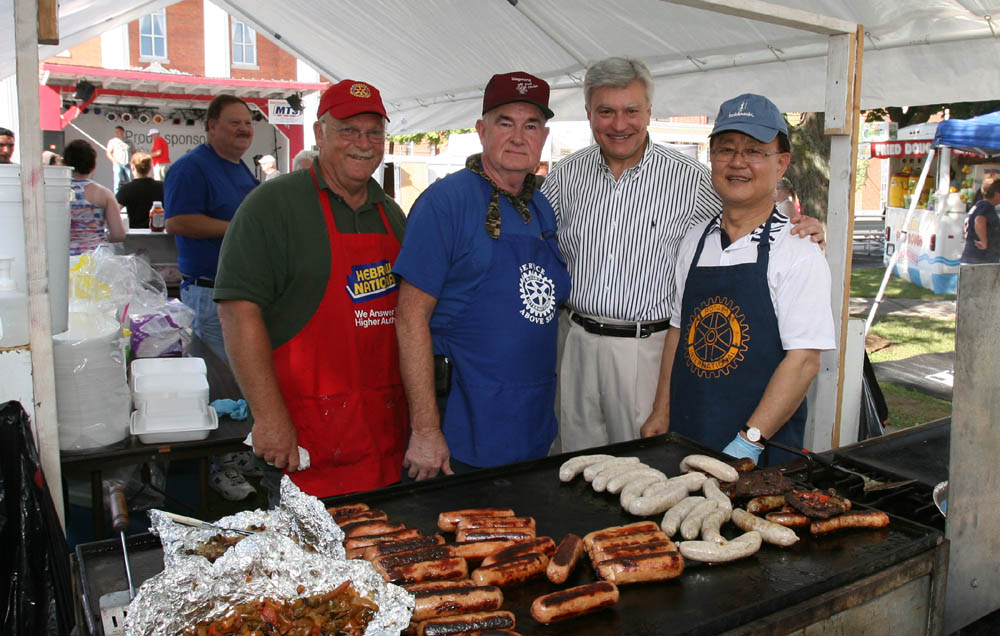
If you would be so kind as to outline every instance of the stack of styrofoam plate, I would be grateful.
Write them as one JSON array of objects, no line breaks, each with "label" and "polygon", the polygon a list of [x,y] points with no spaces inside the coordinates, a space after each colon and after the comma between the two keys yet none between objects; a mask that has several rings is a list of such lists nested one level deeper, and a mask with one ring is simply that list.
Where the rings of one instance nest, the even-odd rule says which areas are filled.
[{"label": "stack of styrofoam plate", "polygon": [[218,427],[217,415],[209,403],[209,389],[204,361],[200,358],[140,358],[132,362],[132,393],[135,409],[131,417],[131,432],[144,443],[165,443],[205,439],[211,430]]}]

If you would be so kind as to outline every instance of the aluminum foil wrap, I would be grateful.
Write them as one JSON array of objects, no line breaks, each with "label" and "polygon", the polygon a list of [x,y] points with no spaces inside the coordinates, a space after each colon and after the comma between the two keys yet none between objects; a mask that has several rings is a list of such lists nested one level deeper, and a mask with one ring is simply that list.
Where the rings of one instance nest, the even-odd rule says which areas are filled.
[{"label": "aluminum foil wrap", "polygon": [[212,564],[202,558],[178,559],[174,564],[145,582],[130,605],[124,627],[125,636],[176,636],[186,628],[202,621],[222,618],[237,604],[266,598],[288,600],[325,593],[350,578],[357,593],[373,600],[380,608],[365,632],[366,636],[398,635],[408,624],[414,607],[414,597],[402,588],[385,582],[368,562],[360,560],[336,560],[322,554],[307,552],[289,538],[275,532],[267,531],[245,538]]},{"label": "aluminum foil wrap", "polygon": [[[282,477],[280,485],[280,503],[278,509],[266,511],[262,510],[245,511],[219,519],[213,524],[222,528],[246,529],[252,526],[263,526],[267,531],[277,533],[296,540],[302,545],[312,546],[318,553],[330,558],[342,560],[347,557],[343,546],[344,534],[320,501],[315,497],[302,492],[287,475]],[[220,532],[214,529],[196,528],[175,523],[162,512],[154,509],[149,511],[152,532],[159,536],[163,549],[165,567],[170,568],[179,560],[204,559],[187,553]]]}]

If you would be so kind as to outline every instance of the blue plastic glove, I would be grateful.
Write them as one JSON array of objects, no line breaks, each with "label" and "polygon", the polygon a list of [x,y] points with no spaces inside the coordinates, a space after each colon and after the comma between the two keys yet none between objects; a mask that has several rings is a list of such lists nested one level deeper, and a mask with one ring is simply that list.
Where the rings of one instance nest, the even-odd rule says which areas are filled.
[{"label": "blue plastic glove", "polygon": [[216,410],[218,416],[227,415],[234,420],[245,420],[248,415],[248,407],[245,399],[236,400],[228,399],[217,399],[209,404]]},{"label": "blue plastic glove", "polygon": [[736,458],[750,458],[756,465],[760,456],[764,449],[748,440],[744,439],[741,435],[737,434],[735,438],[721,452]]}]

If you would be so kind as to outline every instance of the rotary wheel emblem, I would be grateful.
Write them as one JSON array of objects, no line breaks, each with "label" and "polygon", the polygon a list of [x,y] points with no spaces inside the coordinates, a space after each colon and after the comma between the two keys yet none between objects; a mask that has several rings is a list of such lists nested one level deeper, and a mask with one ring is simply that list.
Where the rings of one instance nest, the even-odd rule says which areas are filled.
[{"label": "rotary wheel emblem", "polygon": [[540,322],[545,323],[549,322],[554,314],[555,304],[555,288],[553,280],[546,276],[542,268],[530,269],[522,272],[519,283],[519,294],[524,306],[523,315],[534,322]]},{"label": "rotary wheel emblem", "polygon": [[750,337],[748,324],[741,310],[732,300],[725,297],[711,297],[696,307],[689,320],[689,325],[684,343],[685,361],[692,372],[703,378],[717,378],[723,375],[728,375],[743,360]]},{"label": "rotary wheel emblem", "polygon": [[367,98],[371,97],[371,93],[369,88],[366,84],[360,83],[356,83],[351,86],[350,91],[351,95],[358,98]]}]

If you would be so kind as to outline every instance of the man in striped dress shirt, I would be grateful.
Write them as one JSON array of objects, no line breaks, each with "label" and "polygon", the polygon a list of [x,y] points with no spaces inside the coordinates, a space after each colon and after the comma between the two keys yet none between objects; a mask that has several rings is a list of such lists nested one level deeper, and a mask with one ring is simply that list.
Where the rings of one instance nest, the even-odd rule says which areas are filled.
[{"label": "man in striped dress shirt", "polygon": [[[645,64],[630,58],[610,58],[594,64],[586,74],[584,85],[587,112],[596,144],[575,153],[556,164],[541,188],[557,215],[559,244],[571,274],[572,287],[567,306],[560,319],[560,350],[558,399],[559,445],[564,452],[635,439],[650,414],[657,388],[666,330],[675,308],[671,307],[676,249],[688,229],[717,215],[722,207],[707,168],[689,156],[650,141],[646,130],[650,121],[654,82]],[[821,234],[818,221],[811,219],[794,229],[797,234]]]}]

